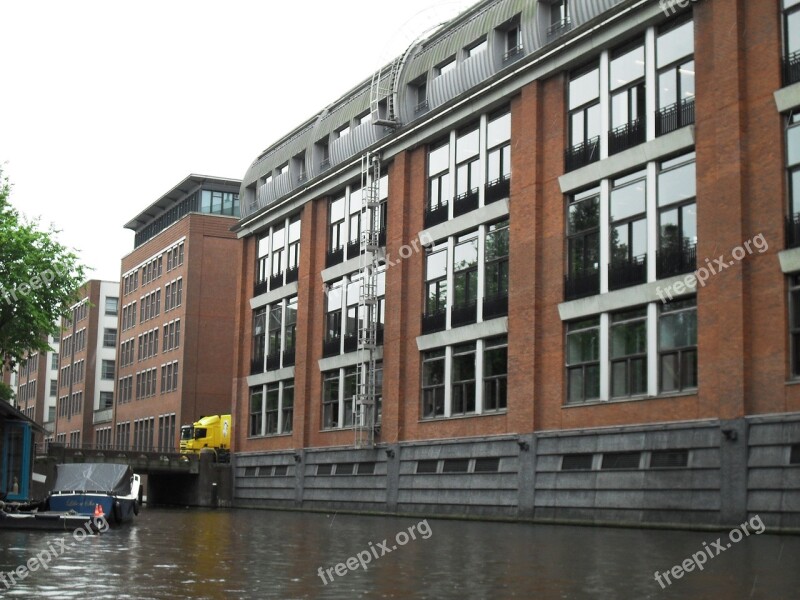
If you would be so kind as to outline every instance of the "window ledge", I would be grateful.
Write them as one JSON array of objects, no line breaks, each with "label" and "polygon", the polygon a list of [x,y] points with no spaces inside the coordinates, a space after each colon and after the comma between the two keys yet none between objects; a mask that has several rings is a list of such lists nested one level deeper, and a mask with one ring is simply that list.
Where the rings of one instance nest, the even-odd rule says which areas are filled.
[{"label": "window ledge", "polygon": [[[368,350],[357,350],[350,352],[319,359],[318,364],[320,371],[327,371],[357,365],[368,361]],[[379,361],[383,359],[383,345],[378,345],[375,349],[375,360]]]},{"label": "window ledge", "polygon": [[694,125],[688,125],[670,133],[650,140],[642,144],[570,172],[559,177],[561,192],[565,194],[573,192],[587,185],[592,184],[634,168],[677,152],[691,148],[695,143],[695,130]]},{"label": "window ledge", "polygon": [[495,416],[502,416],[508,414],[508,409],[503,409],[505,410],[492,411],[481,413],[475,413],[463,415],[453,415],[449,417],[441,416],[440,417],[424,418],[418,419],[418,424],[440,423],[443,421],[448,421],[463,420]]},{"label": "window ledge", "polygon": [[800,82],[798,82],[774,91],[774,97],[778,112],[783,113],[796,108],[800,107]]},{"label": "window ledge", "polygon": [[250,299],[250,306],[252,310],[278,301],[284,298],[289,297],[298,293],[298,282],[293,282]]},{"label": "window ledge", "polygon": [[656,400],[671,399],[675,399],[687,397],[696,397],[698,393],[697,389],[681,392],[660,394],[656,396],[641,396],[626,398],[603,400],[593,400],[588,402],[571,404],[562,404],[561,409],[569,409],[587,407],[604,406],[614,404],[621,404]]},{"label": "window ledge", "polygon": [[247,440],[258,440],[279,438],[292,437],[293,432],[286,433],[275,434],[255,435],[248,435]]},{"label": "window ledge", "polygon": [[508,333],[508,316],[493,319],[423,335],[416,338],[417,347],[419,351],[424,351],[451,345],[474,341],[487,337],[491,337]]},{"label": "window ledge", "polygon": [[791,386],[800,385],[800,378],[796,379],[792,379],[785,381],[785,385],[787,386]]},{"label": "window ledge", "polygon": [[249,387],[272,383],[274,383],[288,379],[293,379],[295,375],[295,366],[292,366],[279,369],[247,376],[247,384]]},{"label": "window ledge", "polygon": [[[606,312],[611,312],[654,302],[664,302],[668,299],[690,296],[696,292],[696,278],[692,272],[668,278],[659,280],[574,300],[565,301],[558,305],[559,314],[562,321],[569,321]],[[684,288],[680,294],[675,291],[677,283]]]}]

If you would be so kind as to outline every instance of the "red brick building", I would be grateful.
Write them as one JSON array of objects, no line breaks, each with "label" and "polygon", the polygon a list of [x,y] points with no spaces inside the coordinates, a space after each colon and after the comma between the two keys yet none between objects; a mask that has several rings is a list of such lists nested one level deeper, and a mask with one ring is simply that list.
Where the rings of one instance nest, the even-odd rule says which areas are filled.
[{"label": "red brick building", "polygon": [[117,326],[118,310],[118,282],[90,280],[78,292],[79,301],[71,307],[72,318],[62,320],[57,399],[54,428],[51,439],[55,442],[73,447],[88,446],[99,444],[107,445],[111,442],[105,435],[110,432],[110,420],[114,394],[114,376],[116,365]]},{"label": "red brick building", "polygon": [[[628,0],[486,1],[479,3],[431,36],[413,43],[404,60],[365,82],[269,148],[251,165],[242,182],[242,219],[237,228],[243,247],[235,327],[236,503],[249,506],[318,506],[387,511],[682,524],[735,522],[757,512],[774,527],[800,527],[800,447],[799,244],[795,137],[800,135],[794,112],[800,105],[800,4],[786,0],[707,0],[687,5]],[[362,239],[370,209],[380,224],[377,380],[382,383],[374,446],[358,448],[360,371],[366,353],[358,338]],[[364,211],[363,155],[381,159],[380,205]]]},{"label": "red brick building", "polygon": [[[25,364],[18,367],[13,386],[16,397],[17,408],[30,419],[45,429],[46,437],[40,435],[35,442],[40,443],[51,438],[54,428],[58,390],[59,368],[59,337],[48,337],[48,343],[53,350],[45,353],[35,353],[29,356]],[[11,379],[10,373],[4,372],[4,378],[9,384]]]},{"label": "red brick building", "polygon": [[241,260],[240,244],[230,230],[239,215],[239,181],[191,174],[126,225],[136,233],[134,250],[122,259],[120,290],[119,361],[116,377],[116,399],[113,417],[114,443],[122,448],[177,450],[181,424],[190,424],[205,415],[229,413],[231,408],[231,384],[235,289],[237,273]]}]

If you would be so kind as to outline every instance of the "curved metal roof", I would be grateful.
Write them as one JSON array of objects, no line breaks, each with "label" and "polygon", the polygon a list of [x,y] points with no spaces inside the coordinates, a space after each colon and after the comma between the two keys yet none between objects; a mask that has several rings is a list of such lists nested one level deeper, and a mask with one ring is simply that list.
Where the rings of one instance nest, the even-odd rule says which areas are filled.
[{"label": "curved metal roof", "polygon": [[[531,0],[483,0],[458,16],[424,40],[415,42],[407,52],[405,61],[397,60],[400,70],[396,77],[396,112],[401,130],[423,116],[424,112],[418,112],[416,98],[411,84],[424,78],[427,85],[427,111],[445,103],[493,76],[523,57],[550,43],[556,43],[559,35],[565,31],[578,27],[624,0],[570,0],[571,20],[562,27],[551,32],[549,11],[539,9],[545,4]],[[392,129],[372,122],[356,125],[356,118],[370,110],[371,76],[267,149],[251,165],[244,176],[240,192],[242,219],[279,200],[333,166],[356,155],[373,143],[393,133]],[[505,53],[505,27],[512,22],[519,23],[521,48],[510,56]],[[465,49],[485,36],[487,49],[467,58]],[[435,77],[434,68],[451,57],[456,57],[455,68]],[[324,162],[320,140],[328,141],[329,159]],[[350,135],[339,137],[334,133],[344,125],[350,125]],[[279,175],[276,169],[286,163],[290,165],[287,173]],[[304,152],[302,164],[292,160]],[[383,80],[392,74],[388,68]],[[273,180],[266,182],[265,178],[271,174]]]}]

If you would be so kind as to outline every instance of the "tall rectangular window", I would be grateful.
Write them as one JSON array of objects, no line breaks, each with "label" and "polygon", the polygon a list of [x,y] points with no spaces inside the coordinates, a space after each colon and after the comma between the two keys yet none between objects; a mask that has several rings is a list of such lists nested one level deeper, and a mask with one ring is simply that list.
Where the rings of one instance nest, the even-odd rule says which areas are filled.
[{"label": "tall rectangular window", "polygon": [[610,242],[609,289],[617,289],[646,282],[647,236],[646,171],[642,170],[616,179],[612,183],[609,218],[610,222],[609,238]]},{"label": "tall rectangular window", "polygon": [[445,363],[446,353],[444,349],[424,353],[422,359],[422,418],[431,418],[444,415],[445,385]]},{"label": "tall rectangular window", "polygon": [[266,351],[266,319],[267,315],[266,311],[266,307],[262,307],[253,312],[253,336],[252,359],[251,373],[261,373],[264,369],[264,363]]},{"label": "tall rectangular window", "polygon": [[694,50],[694,29],[693,22],[690,17],[688,20],[669,23],[657,32],[656,53],[658,88],[658,111],[656,129],[658,135],[665,134],[694,122],[695,75]]},{"label": "tall rectangular window", "polygon": [[257,268],[256,277],[256,283],[262,283],[267,281],[270,275],[269,252],[269,235],[266,235],[258,239],[257,246],[257,259],[256,264]]},{"label": "tall rectangular window", "polygon": [[453,347],[452,370],[452,415],[460,415],[474,413],[476,406],[476,395],[475,384],[476,366],[475,362],[476,348],[474,343]]},{"label": "tall rectangular window", "polygon": [[339,398],[339,370],[334,370],[323,373],[323,399],[322,403],[323,415],[322,424],[324,429],[338,428],[340,423]]},{"label": "tall rectangular window", "polygon": [[294,390],[294,381],[289,381],[284,383],[282,398],[282,433],[291,433],[293,429]]},{"label": "tall rectangular window", "polygon": [[362,224],[361,221],[361,215],[363,200],[363,193],[361,188],[356,189],[351,189],[348,203],[349,215],[348,248],[347,258],[352,258],[359,255],[360,250]]},{"label": "tall rectangular window", "polygon": [[601,124],[600,101],[600,77],[599,66],[596,62],[587,68],[576,72],[571,75],[568,89],[569,99],[568,103],[569,113],[569,147],[567,154],[566,167],[568,171],[599,160]]},{"label": "tall rectangular window", "polygon": [[268,346],[268,368],[279,368],[280,364],[281,341],[282,335],[282,328],[283,308],[282,303],[278,302],[269,308],[268,327],[268,338],[267,342]]},{"label": "tall rectangular window", "polygon": [[266,435],[272,435],[278,433],[278,425],[279,403],[280,386],[278,383],[268,384],[266,390],[266,414],[265,421],[266,425],[265,432]]},{"label": "tall rectangular window", "polygon": [[449,167],[450,146],[448,141],[430,149],[428,156],[428,211],[434,211],[446,207],[451,197],[451,189]]},{"label": "tall rectangular window", "polygon": [[272,235],[271,256],[271,262],[270,277],[280,277],[283,272],[283,259],[285,248],[285,243],[284,226],[274,228]]},{"label": "tall rectangular window", "polygon": [[477,193],[477,189],[480,184],[479,158],[480,142],[479,128],[476,126],[458,135],[456,139],[456,195],[460,197],[472,193]]},{"label": "tall rectangular window", "polygon": [[611,94],[611,129],[632,124],[645,116],[645,59],[644,44],[640,41],[613,52],[610,63],[609,84],[609,90]]},{"label": "tall rectangular window", "polygon": [[697,359],[697,319],[696,298],[661,304],[659,320],[659,374],[660,390],[665,393],[676,392],[698,388]]},{"label": "tall rectangular window", "polygon": [[331,351],[335,354],[339,353],[338,345],[341,338],[342,324],[342,316],[343,288],[341,282],[337,282],[328,289],[326,300],[326,318],[325,341],[326,345],[330,344]]},{"label": "tall rectangular window", "polygon": [[345,196],[343,196],[330,202],[329,251],[333,252],[337,251],[343,247],[344,243],[345,207]]},{"label": "tall rectangular window", "polygon": [[600,320],[598,316],[580,321],[567,323],[566,348],[567,400],[568,404],[579,403],[600,398]]},{"label": "tall rectangular window", "polygon": [[288,236],[288,246],[287,269],[290,272],[295,271],[299,268],[299,264],[301,223],[300,216],[298,215],[290,220]]},{"label": "tall rectangular window", "polygon": [[[787,248],[794,248],[800,246],[800,114],[793,114],[788,120],[786,132],[786,143],[787,173],[789,186],[788,213],[786,236],[786,242]],[[797,14],[800,15],[800,9]]]},{"label": "tall rectangular window", "polygon": [[426,314],[431,315],[445,312],[447,303],[447,257],[448,253],[446,244],[440,244],[429,247],[426,252],[426,302],[425,304]]},{"label": "tall rectangular window", "polygon": [[484,298],[484,320],[495,315],[494,311],[487,310],[488,304],[508,297],[509,255],[509,221],[505,220],[488,225],[485,240],[484,273],[484,283],[485,289]]},{"label": "tall rectangular window", "polygon": [[695,160],[695,152],[661,162],[658,175],[659,237],[659,246],[657,259],[658,277],[662,278],[694,271],[696,267],[697,224]]},{"label": "tall rectangular window", "polygon": [[629,397],[647,394],[648,383],[647,374],[647,321],[646,308],[640,308],[610,315],[610,360],[611,394],[612,398]]},{"label": "tall rectangular window", "polygon": [[484,411],[493,411],[507,409],[507,336],[488,339],[485,344],[483,359],[483,397]]},{"label": "tall rectangular window", "polygon": [[258,436],[263,435],[263,386],[259,386],[250,389],[250,419],[249,436]]},{"label": "tall rectangular window", "polygon": [[499,115],[491,117],[487,125],[487,180],[488,185],[509,177],[511,173],[511,147],[510,143],[511,133],[511,112],[505,112]]},{"label": "tall rectangular window", "polygon": [[600,242],[599,230],[600,220],[600,187],[595,187],[569,197],[567,224],[567,236],[568,256],[566,297],[570,299],[598,294],[600,290],[599,266]]},{"label": "tall rectangular window", "polygon": [[478,232],[471,232],[457,238],[454,249],[453,263],[454,309],[474,306],[477,298],[478,252]]},{"label": "tall rectangular window", "polygon": [[344,379],[343,384],[344,421],[344,427],[350,427],[354,425],[355,404],[358,391],[357,379],[360,366],[346,367],[343,372]]}]

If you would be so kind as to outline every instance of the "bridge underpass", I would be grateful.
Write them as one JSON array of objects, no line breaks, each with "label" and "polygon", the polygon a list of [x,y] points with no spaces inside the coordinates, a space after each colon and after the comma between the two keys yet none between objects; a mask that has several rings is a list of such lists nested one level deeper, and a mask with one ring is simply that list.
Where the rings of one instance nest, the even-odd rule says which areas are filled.
[{"label": "bridge underpass", "polygon": [[36,456],[34,464],[34,482],[32,492],[34,498],[43,499],[51,489],[56,476],[56,465],[75,463],[112,463],[129,465],[135,473],[142,476],[145,500],[148,505],[215,507],[226,507],[231,505],[232,495],[232,469],[230,463],[215,463],[213,454],[193,455],[188,456],[173,452],[162,452],[100,447],[72,447],[51,443],[44,454]]}]

